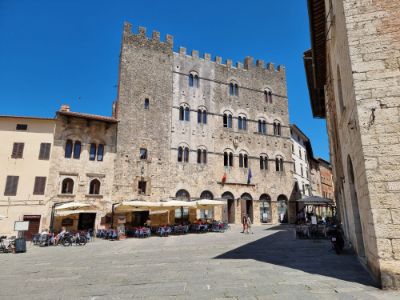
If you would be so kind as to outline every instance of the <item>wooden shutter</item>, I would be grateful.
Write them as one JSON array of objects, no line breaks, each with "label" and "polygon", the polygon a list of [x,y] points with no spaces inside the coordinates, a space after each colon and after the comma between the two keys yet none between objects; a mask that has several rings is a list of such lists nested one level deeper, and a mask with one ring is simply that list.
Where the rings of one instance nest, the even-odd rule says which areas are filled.
[{"label": "wooden shutter", "polygon": [[44,195],[46,182],[46,177],[35,177],[34,189],[33,194],[36,195]]},{"label": "wooden shutter", "polygon": [[19,177],[20,176],[7,176],[7,178],[5,190],[4,195],[7,196],[15,196],[17,192]]},{"label": "wooden shutter", "polygon": [[24,143],[14,143],[11,157],[14,158],[21,158],[23,157]]},{"label": "wooden shutter", "polygon": [[49,160],[50,156],[51,143],[41,143],[39,155],[39,159],[42,160]]}]

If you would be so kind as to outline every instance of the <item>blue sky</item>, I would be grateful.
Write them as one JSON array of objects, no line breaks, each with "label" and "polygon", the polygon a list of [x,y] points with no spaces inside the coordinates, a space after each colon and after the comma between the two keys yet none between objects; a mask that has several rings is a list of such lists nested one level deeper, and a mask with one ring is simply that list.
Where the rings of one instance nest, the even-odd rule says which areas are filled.
[{"label": "blue sky", "polygon": [[112,101],[116,98],[118,71],[118,60],[123,24],[125,20],[131,22],[136,30],[138,25],[146,27],[149,33],[153,30],[160,30],[162,40],[167,33],[174,35],[174,47],[184,46],[190,51],[194,49],[199,50],[201,55],[205,52],[235,61],[242,61],[247,56],[286,66],[289,102],[290,122],[297,124],[312,141],[314,155],[329,159],[325,120],[312,119],[302,57],[303,52],[310,47],[306,0],[240,0],[199,1],[195,2],[176,0],[165,1],[81,0],[0,0],[0,114],[52,117],[61,104],[68,103],[73,111],[110,115]]}]

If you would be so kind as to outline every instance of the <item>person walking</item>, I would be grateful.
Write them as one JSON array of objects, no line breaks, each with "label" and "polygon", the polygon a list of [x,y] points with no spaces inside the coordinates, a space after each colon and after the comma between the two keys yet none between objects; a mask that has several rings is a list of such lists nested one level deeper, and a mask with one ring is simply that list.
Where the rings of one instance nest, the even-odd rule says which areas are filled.
[{"label": "person walking", "polygon": [[243,215],[242,220],[243,229],[241,233],[245,233],[247,230],[247,219],[246,215]]},{"label": "person walking", "polygon": [[251,219],[248,215],[247,217],[247,232],[245,233],[249,234],[251,231],[251,234],[255,233],[252,231],[252,224]]}]

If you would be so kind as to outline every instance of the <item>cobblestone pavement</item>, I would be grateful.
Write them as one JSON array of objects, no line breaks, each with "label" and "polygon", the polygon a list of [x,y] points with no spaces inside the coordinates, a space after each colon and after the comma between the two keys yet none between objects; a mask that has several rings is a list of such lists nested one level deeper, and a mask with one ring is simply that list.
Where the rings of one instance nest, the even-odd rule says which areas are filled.
[{"label": "cobblestone pavement", "polygon": [[123,241],[109,241],[97,240],[84,247],[49,247],[41,248],[29,245],[28,252],[24,254],[0,254],[0,299],[130,299],[135,298],[158,299],[400,299],[400,293],[383,291],[376,288],[369,275],[351,254],[337,255],[332,251],[328,241],[295,240],[292,228],[282,226],[262,226],[254,227],[254,234],[240,234],[240,227],[234,226],[231,230],[225,233],[192,234],[183,236],[172,236],[165,238],[154,237],[147,239],[130,239]]}]

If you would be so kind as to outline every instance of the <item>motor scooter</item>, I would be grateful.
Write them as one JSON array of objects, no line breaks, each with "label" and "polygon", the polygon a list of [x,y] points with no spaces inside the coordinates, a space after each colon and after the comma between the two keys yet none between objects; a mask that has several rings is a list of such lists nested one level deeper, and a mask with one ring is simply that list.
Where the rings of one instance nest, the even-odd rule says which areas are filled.
[{"label": "motor scooter", "polygon": [[338,255],[343,251],[344,245],[344,241],[343,232],[339,223],[336,226],[335,224],[330,232],[332,245],[335,251]]}]

